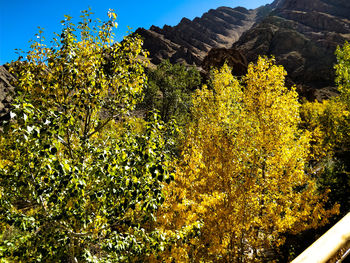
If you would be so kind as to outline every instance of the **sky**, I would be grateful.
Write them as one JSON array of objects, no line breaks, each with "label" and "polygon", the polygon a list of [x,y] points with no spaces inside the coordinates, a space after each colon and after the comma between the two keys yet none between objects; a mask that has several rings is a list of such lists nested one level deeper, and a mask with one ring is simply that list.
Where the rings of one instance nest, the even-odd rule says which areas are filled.
[{"label": "sky", "polygon": [[118,29],[115,31],[118,42],[128,33],[128,26],[133,31],[140,27],[148,28],[152,25],[163,27],[165,24],[173,26],[179,23],[183,16],[192,19],[201,15],[210,9],[214,9],[220,6],[236,7],[241,6],[251,9],[273,2],[270,0],[225,0],[221,1],[217,0],[163,0],[159,1],[153,0],[131,0],[127,1],[123,0],[62,0],[58,1],[38,0],[0,0],[0,65],[19,58],[14,49],[20,49],[27,51],[30,45],[29,40],[34,39],[34,35],[38,32],[38,27],[44,28],[44,36],[47,41],[53,38],[54,32],[60,33],[62,28],[60,21],[64,19],[64,15],[69,15],[77,19],[80,15],[80,11],[88,9],[90,7],[94,13],[94,18],[99,18],[104,21],[107,20],[107,10],[114,9],[117,14]]}]

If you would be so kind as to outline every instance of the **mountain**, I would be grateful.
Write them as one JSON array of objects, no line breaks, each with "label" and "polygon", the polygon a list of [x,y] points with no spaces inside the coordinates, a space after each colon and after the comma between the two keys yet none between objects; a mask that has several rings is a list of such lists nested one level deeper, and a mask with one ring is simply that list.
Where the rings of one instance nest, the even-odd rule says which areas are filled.
[{"label": "mountain", "polygon": [[162,28],[153,26],[148,30],[141,28],[137,29],[135,33],[141,36],[144,40],[144,48],[150,52],[153,64],[159,64],[161,60],[168,59],[173,63],[182,62],[189,64],[193,64],[200,65],[207,53],[213,48],[230,48],[234,42],[238,40],[243,33],[252,27],[255,22],[260,18],[259,9],[250,10],[240,7],[235,8],[223,7],[210,10],[201,17],[197,17],[192,21],[184,17],[179,24],[173,27],[166,25]]},{"label": "mountain", "polygon": [[347,0],[280,0],[273,3],[273,9],[270,14],[257,24],[242,34],[241,38],[232,45],[232,48],[237,50],[244,54],[248,61],[255,61],[259,55],[275,56],[278,64],[282,64],[288,72],[288,77],[294,83],[299,84],[304,92],[315,91],[314,97],[323,96],[332,91],[332,86],[334,86],[334,73],[333,66],[336,62],[336,58],[334,54],[336,47],[350,40],[350,2]]},{"label": "mountain", "polygon": [[275,56],[277,63],[283,65],[288,73],[288,83],[299,85],[299,91],[310,99],[326,97],[334,93],[334,73],[333,66],[336,61],[334,53],[336,47],[350,40],[350,0],[276,0],[271,4],[250,10],[240,7],[236,8],[220,7],[214,10],[210,10],[201,17],[190,20],[185,18],[177,25],[173,27],[167,26],[161,28],[153,26],[148,30],[141,28],[136,31],[144,40],[144,48],[149,50],[152,63],[157,64],[164,59],[169,59],[172,63],[179,62],[196,65],[205,70],[213,66],[221,66],[225,60],[233,61],[230,65],[237,68],[233,70],[238,74],[243,74],[247,62],[255,61],[259,55]]},{"label": "mountain", "polygon": [[14,80],[14,79],[13,75],[9,73],[7,69],[3,66],[0,66],[0,124],[2,123],[1,122],[9,117],[9,114],[10,104],[12,100],[12,96],[14,91],[14,87],[10,84],[10,81]]},{"label": "mountain", "polygon": [[[210,10],[201,16],[191,20],[183,18],[179,24],[173,27],[166,25],[162,28],[151,25],[150,29],[138,28],[135,33],[141,36],[144,40],[144,48],[150,52],[150,59],[153,64],[159,64],[163,59],[168,59],[173,63],[183,63],[197,66],[206,75],[211,67],[220,67],[226,61],[232,67],[234,75],[241,75],[245,74],[249,62],[255,61],[259,55],[274,56],[278,64],[283,65],[288,73],[287,85],[296,84],[300,94],[312,100],[316,98],[321,99],[335,94],[333,65],[336,63],[335,50],[338,45],[343,45],[345,41],[350,41],[350,0],[276,0],[270,4],[253,9],[222,7]],[[11,89],[8,80],[11,76],[4,67],[0,67],[0,116],[3,114],[10,97],[8,90]]]}]

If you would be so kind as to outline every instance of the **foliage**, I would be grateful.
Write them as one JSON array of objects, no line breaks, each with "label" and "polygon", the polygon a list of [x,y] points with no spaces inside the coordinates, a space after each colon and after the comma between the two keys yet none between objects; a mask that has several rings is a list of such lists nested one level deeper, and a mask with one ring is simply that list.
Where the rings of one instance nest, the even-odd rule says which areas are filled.
[{"label": "foliage", "polygon": [[337,64],[335,65],[336,75],[336,82],[338,85],[338,89],[341,95],[340,96],[341,100],[347,104],[347,107],[350,108],[350,44],[346,41],[345,43],[342,47],[338,47],[335,54],[336,54],[337,58]]},{"label": "foliage", "polygon": [[145,99],[143,103],[148,107],[157,109],[160,111],[162,119],[167,123],[173,116],[177,121],[177,122],[184,125],[187,121],[189,116],[191,104],[191,95],[196,88],[200,85],[201,81],[200,75],[197,69],[193,67],[187,67],[181,64],[171,64],[168,60],[164,60],[161,64],[158,65],[156,69],[150,71],[148,75],[149,79],[149,84],[145,92]]},{"label": "foliage", "polygon": [[164,239],[154,227],[154,214],[163,201],[162,182],[170,182],[171,177],[168,171],[169,156],[167,152],[168,142],[164,138],[164,133],[172,132],[152,113],[147,121],[131,120],[126,116],[142,98],[142,90],[147,80],[143,70],[144,62],[138,58],[140,54],[146,55],[141,48],[141,41],[136,37],[128,37],[121,43],[113,43],[113,31],[116,15],[110,11],[108,22],[91,21],[90,11],[83,11],[82,22],[76,27],[68,16],[63,22],[64,29],[52,48],[48,48],[41,41],[33,43],[25,62],[17,62],[16,73],[18,77],[17,94],[11,114],[11,120],[0,137],[0,225],[1,229],[0,256],[16,262],[131,262],[139,260],[161,249]]},{"label": "foliage", "polygon": [[345,126],[349,113],[343,102],[339,101],[339,99],[332,99],[330,100],[325,100],[321,102],[316,101],[314,102],[304,102],[301,107],[301,108],[302,128],[310,131],[311,135],[311,144],[312,154],[310,157],[311,161],[318,162],[325,158],[334,156],[334,151],[338,150],[345,143],[349,127]]},{"label": "foliage", "polygon": [[347,185],[349,185],[350,181],[347,175],[347,159],[346,146],[349,141],[348,135],[350,131],[349,129],[348,118],[349,113],[345,104],[338,98],[334,98],[321,102],[305,102],[301,108],[302,127],[310,132],[311,136],[311,154],[309,155],[308,168],[309,172],[318,175],[317,179],[320,189],[331,189],[329,204],[332,205],[336,203],[340,204],[341,212],[347,212],[349,207],[348,201],[349,193]]},{"label": "foliage", "polygon": [[341,108],[346,110],[342,111],[344,116],[340,123],[342,130],[341,147],[350,151],[349,147],[350,145],[350,44],[346,41],[343,47],[338,47],[336,51],[337,60],[337,64],[335,65],[336,75],[336,82],[338,85],[338,89],[340,93],[338,100],[345,105]]},{"label": "foliage", "polygon": [[[330,207],[336,204],[340,205],[340,212],[338,216],[333,218],[331,224],[334,224],[350,211],[350,162],[349,164],[350,157],[349,146],[350,140],[349,105],[349,88],[350,46],[347,42],[343,47],[338,47],[336,53],[338,62],[335,66],[337,76],[336,81],[340,94],[337,96],[322,101],[304,102],[301,106],[301,128],[309,131],[311,135],[311,154],[310,154],[307,168],[310,173],[317,174],[317,183],[320,190],[325,189],[331,189],[326,206]],[[332,225],[328,225],[315,231],[306,231],[297,235],[289,235],[282,251],[282,257],[281,262],[289,262],[293,257],[287,258],[289,254],[297,255],[307,248],[311,243],[314,240],[324,233]]]},{"label": "foliage", "polygon": [[337,76],[336,81],[338,85],[338,89],[340,92],[339,100],[344,104],[345,110],[343,113],[343,118],[339,121],[339,125],[342,132],[340,139],[340,143],[338,147],[342,149],[342,150],[337,156],[340,163],[336,169],[341,171],[337,174],[336,181],[336,185],[335,189],[339,188],[338,195],[336,198],[343,206],[344,214],[349,211],[350,207],[350,191],[349,193],[350,185],[350,134],[350,74],[350,45],[347,41],[342,47],[338,47],[336,51],[337,61],[338,62],[335,66]]},{"label": "foliage", "polygon": [[273,59],[259,58],[257,64],[250,64],[243,85],[231,75],[229,67],[225,66],[219,71],[214,71],[211,88],[204,86],[202,90],[196,92],[193,101],[193,112],[194,120],[190,125],[176,173],[175,181],[167,187],[167,198],[160,211],[161,228],[169,235],[177,235],[180,230],[192,229],[193,234],[191,238],[179,236],[177,241],[165,256],[169,261],[206,262],[240,262],[255,261],[260,262],[266,257],[269,250],[284,243],[283,234],[287,232],[295,233],[325,224],[330,215],[337,212],[337,206],[327,211],[323,206],[327,198],[327,192],[321,193],[317,191],[315,179],[304,171],[309,152],[309,134],[301,131],[298,127],[300,121],[298,97],[294,89],[288,90],[284,85],[285,70],[280,66],[276,66]]},{"label": "foliage", "polygon": [[312,135],[312,147],[314,155],[310,163],[310,167],[321,175],[319,178],[319,183],[322,188],[329,188],[334,190],[330,195],[332,204],[338,202],[341,206],[342,213],[347,213],[350,206],[349,199],[349,191],[347,190],[350,183],[349,172],[349,158],[350,132],[350,86],[349,82],[350,56],[350,47],[349,43],[345,43],[343,47],[338,47],[336,51],[337,63],[335,66],[336,74],[336,81],[340,95],[321,102],[307,102],[302,105],[301,114],[303,122],[303,128],[308,129]]}]

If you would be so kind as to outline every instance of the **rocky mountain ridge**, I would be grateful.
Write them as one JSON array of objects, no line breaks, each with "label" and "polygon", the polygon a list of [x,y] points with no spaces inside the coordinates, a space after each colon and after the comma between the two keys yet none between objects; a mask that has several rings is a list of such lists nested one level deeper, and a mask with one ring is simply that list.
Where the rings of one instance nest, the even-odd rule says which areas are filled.
[{"label": "rocky mountain ridge", "polygon": [[[226,61],[232,67],[235,75],[244,75],[249,62],[255,61],[259,55],[274,56],[278,64],[283,65],[288,73],[288,85],[297,84],[300,94],[312,100],[316,98],[321,99],[335,94],[334,75],[333,67],[336,62],[334,51],[338,45],[342,45],[346,41],[350,41],[350,0],[276,0],[270,4],[250,10],[240,7],[233,8],[225,7],[210,10],[201,16],[191,20],[183,18],[179,24],[173,27],[166,25],[162,28],[154,26],[147,30],[142,28],[137,29],[135,33],[140,35],[144,40],[144,48],[150,52],[150,59],[153,64],[159,64],[163,59],[168,59],[173,63],[183,63],[197,66],[205,73],[209,71],[212,66],[219,67]],[[5,67],[0,68],[0,115],[4,114],[11,97],[9,79],[13,77],[7,72]]]},{"label": "rocky mountain ridge", "polygon": [[161,60],[168,59],[173,63],[183,63],[200,65],[207,53],[213,48],[228,48],[232,46],[233,42],[239,39],[243,32],[248,31],[259,18],[259,9],[250,10],[240,7],[235,8],[223,7],[210,10],[201,17],[197,17],[191,21],[184,17],[179,24],[173,27],[166,25],[162,28],[153,26],[148,30],[141,28],[137,29],[135,33],[141,36],[144,40],[144,48],[150,52],[153,64],[159,64]]},{"label": "rocky mountain ridge", "polygon": [[[157,64],[164,59],[168,59],[173,63],[178,62],[196,65],[205,70],[213,66],[220,66],[227,59],[235,62],[230,66],[238,67],[235,72],[244,73],[245,61],[250,62],[256,60],[259,55],[274,56],[278,64],[282,64],[287,69],[290,83],[299,85],[299,91],[310,99],[326,97],[334,93],[334,74],[333,65],[337,62],[334,53],[337,46],[342,44],[346,41],[350,41],[350,1],[346,0],[276,0],[270,4],[253,10],[238,8],[221,7],[215,10],[211,10],[199,18],[192,20],[184,19],[175,27],[165,26],[161,29],[153,25],[149,30],[139,29],[135,32],[144,37],[144,48],[150,51],[151,62]],[[235,54],[233,59],[231,54]]]},{"label": "rocky mountain ridge", "polygon": [[350,2],[338,0],[283,0],[276,3],[274,10],[264,19],[253,27],[245,32],[238,41],[233,44],[232,48],[238,50],[244,54],[249,62],[256,60],[259,55],[275,56],[278,63],[283,65],[287,71],[289,77],[292,81],[300,86],[304,93],[309,93],[314,90],[314,97],[322,99],[322,96],[326,96],[331,92],[334,85],[334,72],[333,67],[336,62],[334,53],[337,46],[342,44],[346,41],[350,41]]},{"label": "rocky mountain ridge", "polygon": [[9,83],[14,80],[14,76],[10,73],[8,71],[4,66],[0,66],[0,125],[3,120],[8,119],[9,115],[10,104],[12,100],[12,98],[14,91],[14,87]]}]

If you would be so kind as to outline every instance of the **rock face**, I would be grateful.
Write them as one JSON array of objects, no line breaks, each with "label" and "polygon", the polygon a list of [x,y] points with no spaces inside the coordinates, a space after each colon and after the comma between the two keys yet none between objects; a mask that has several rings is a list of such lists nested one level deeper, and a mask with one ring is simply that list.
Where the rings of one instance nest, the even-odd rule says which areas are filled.
[{"label": "rock face", "polygon": [[151,56],[151,62],[158,65],[163,59],[168,59],[173,63],[181,63],[194,64],[198,66],[202,63],[203,59],[212,48],[227,48],[231,47],[233,43],[239,39],[243,32],[247,31],[260,17],[260,13],[258,9],[254,10],[249,10],[239,7],[235,8],[223,7],[216,9],[211,9],[200,18],[196,18],[192,21],[184,17],[179,24],[173,27],[165,25],[163,28],[153,26],[148,30],[141,28],[137,29],[135,33],[140,35],[144,40],[144,48],[150,52]]},{"label": "rock face", "polygon": [[10,83],[10,81],[14,80],[14,78],[7,70],[4,66],[0,66],[0,122],[1,124],[2,120],[7,119],[9,114],[10,104],[11,103],[14,90],[14,88]]},{"label": "rock face", "polygon": [[[323,89],[334,85],[334,73],[333,66],[336,61],[334,53],[337,45],[342,45],[346,40],[350,41],[350,1],[346,0],[279,0],[271,4],[274,8],[270,14],[259,23],[244,33],[238,41],[233,44],[232,48],[239,50],[246,56],[248,61],[255,61],[259,55],[272,55],[276,57],[277,63],[282,64],[288,72],[288,76],[294,83],[302,85],[304,89]],[[324,91],[329,93],[329,88]]]},{"label": "rock face", "polygon": [[217,68],[221,68],[225,63],[232,68],[232,74],[236,76],[241,76],[246,74],[247,72],[248,63],[246,57],[239,51],[234,49],[216,48],[212,48],[204,59],[201,65],[205,72],[209,72],[211,67]]},{"label": "rock face", "polygon": [[[233,8],[223,7],[207,12],[200,18],[196,18],[192,21],[185,18],[175,27],[165,26],[161,29],[153,26],[148,30],[141,28],[135,31],[144,38],[144,48],[150,51],[151,60],[155,65],[164,59],[169,59],[172,63],[179,62],[196,65],[206,70],[212,66],[220,66],[227,59],[232,62],[238,59],[237,53],[249,62],[255,61],[259,55],[275,56],[278,64],[282,64],[288,72],[289,82],[300,86],[299,90],[310,98],[327,96],[333,92],[330,87],[334,86],[334,72],[333,67],[336,61],[334,53],[337,46],[343,44],[346,40],[350,42],[350,0],[276,0],[271,4],[252,10],[241,8]],[[232,56],[236,56],[236,58],[232,60]]]}]

